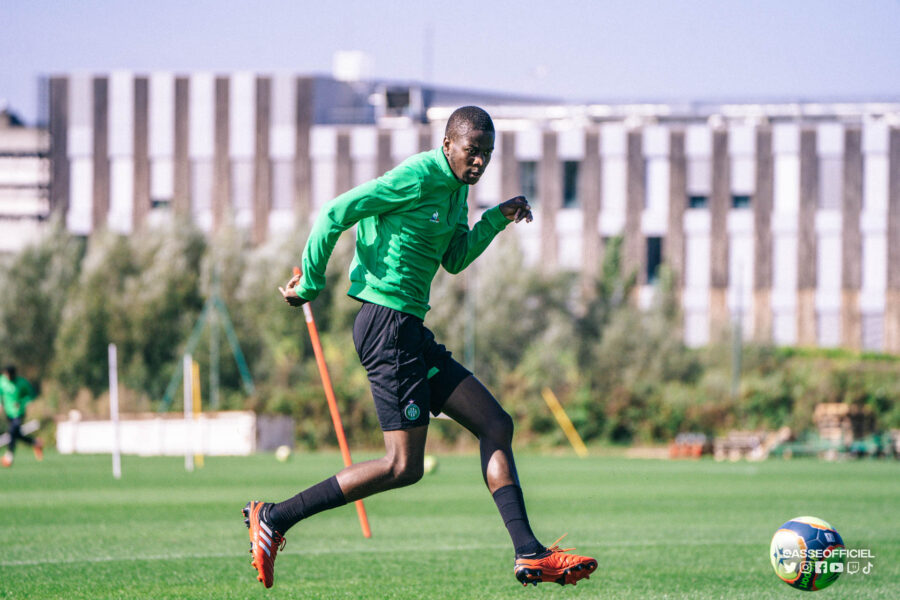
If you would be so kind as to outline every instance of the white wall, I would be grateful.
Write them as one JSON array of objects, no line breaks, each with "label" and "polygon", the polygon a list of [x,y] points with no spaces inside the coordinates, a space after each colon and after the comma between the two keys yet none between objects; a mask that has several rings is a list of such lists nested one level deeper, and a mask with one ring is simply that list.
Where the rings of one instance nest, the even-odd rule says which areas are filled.
[{"label": "white wall", "polygon": [[[122,454],[149,456],[182,456],[188,451],[210,456],[249,455],[256,451],[256,415],[251,411],[231,411],[215,413],[204,413],[191,423],[187,422],[181,417],[155,415],[149,418],[133,419],[121,419],[120,424],[120,441]],[[69,420],[57,423],[56,443],[59,454],[95,454],[112,453],[114,434],[113,422],[109,421],[91,421]]]}]

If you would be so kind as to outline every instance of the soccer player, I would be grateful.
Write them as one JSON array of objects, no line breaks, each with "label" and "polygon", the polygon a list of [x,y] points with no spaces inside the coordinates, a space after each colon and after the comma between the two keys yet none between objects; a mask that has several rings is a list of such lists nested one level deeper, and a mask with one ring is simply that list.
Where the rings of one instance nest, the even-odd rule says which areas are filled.
[{"label": "soccer player", "polygon": [[334,199],[322,209],[312,229],[302,257],[302,275],[294,275],[280,291],[288,305],[299,306],[314,299],[325,285],[325,267],[340,234],[357,223],[356,252],[350,267],[350,296],[363,303],[353,325],[353,339],[361,362],[367,371],[386,448],[385,457],[348,466],[337,474],[280,503],[250,501],[243,510],[251,541],[252,563],[266,588],[273,584],[274,559],[287,529],[314,514],[388,490],[412,484],[421,479],[429,414],[444,413],[472,432],[479,440],[483,477],[512,539],[515,552],[514,575],[523,584],[553,581],[564,585],[589,576],[598,565],[595,559],[572,554],[555,543],[548,548],[538,541],[530,527],[511,449],[514,422],[492,395],[424,326],[432,280],[441,265],[450,273],[459,273],[485,250],[495,236],[511,222],[532,222],[531,207],[522,195],[487,210],[470,231],[468,224],[467,187],[478,183],[490,161],[496,134],[488,112],[468,105],[456,110],[449,118],[441,147],[411,157],[393,170]]},{"label": "soccer player", "polygon": [[14,460],[14,454],[17,440],[20,440],[32,446],[35,456],[39,460],[43,460],[43,447],[40,440],[22,434],[21,427],[25,414],[27,404],[34,399],[33,388],[25,378],[17,376],[16,366],[7,365],[0,376],[0,393],[4,411],[10,422],[9,429],[10,441],[0,463],[4,467],[11,467]]}]

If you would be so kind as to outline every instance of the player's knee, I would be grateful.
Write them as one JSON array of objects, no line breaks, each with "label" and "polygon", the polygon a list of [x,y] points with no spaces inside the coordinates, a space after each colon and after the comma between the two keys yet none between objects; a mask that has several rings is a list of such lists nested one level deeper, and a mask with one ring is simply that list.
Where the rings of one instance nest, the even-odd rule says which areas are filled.
[{"label": "player's knee", "polygon": [[406,459],[393,462],[391,473],[392,477],[396,486],[401,487],[411,485],[419,481],[423,476],[424,472],[423,461]]},{"label": "player's knee", "polygon": [[424,474],[423,457],[417,459],[411,456],[405,454],[387,455],[388,467],[388,475],[391,479],[392,487],[401,487],[413,484],[420,480]]},{"label": "player's knee", "polygon": [[492,441],[499,445],[510,445],[512,441],[514,430],[514,424],[511,416],[506,411],[501,411],[498,415],[491,420],[488,430]]}]

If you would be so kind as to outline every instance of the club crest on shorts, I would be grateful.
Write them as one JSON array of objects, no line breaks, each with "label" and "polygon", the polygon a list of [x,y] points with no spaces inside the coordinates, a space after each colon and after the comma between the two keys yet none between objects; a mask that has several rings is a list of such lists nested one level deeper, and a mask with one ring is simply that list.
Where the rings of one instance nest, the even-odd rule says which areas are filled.
[{"label": "club crest on shorts", "polygon": [[439,211],[435,211],[431,217],[430,221],[434,223],[440,223]]},{"label": "club crest on shorts", "polygon": [[407,419],[411,421],[414,421],[419,418],[420,414],[420,410],[418,406],[413,403],[409,403],[404,409],[404,414]]}]

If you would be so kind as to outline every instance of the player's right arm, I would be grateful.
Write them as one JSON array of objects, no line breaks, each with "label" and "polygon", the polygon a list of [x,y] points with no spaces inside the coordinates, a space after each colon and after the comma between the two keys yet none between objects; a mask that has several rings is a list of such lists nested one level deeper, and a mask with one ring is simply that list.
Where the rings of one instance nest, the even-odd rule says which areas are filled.
[{"label": "player's right arm", "polygon": [[286,290],[281,292],[289,304],[298,305],[315,299],[325,284],[325,268],[340,235],[363,218],[394,211],[419,197],[421,188],[420,179],[414,171],[401,166],[376,179],[361,185],[337,197],[322,208],[313,226],[302,256],[302,275],[292,277]]}]

